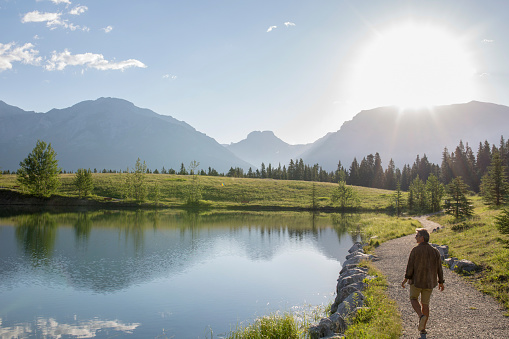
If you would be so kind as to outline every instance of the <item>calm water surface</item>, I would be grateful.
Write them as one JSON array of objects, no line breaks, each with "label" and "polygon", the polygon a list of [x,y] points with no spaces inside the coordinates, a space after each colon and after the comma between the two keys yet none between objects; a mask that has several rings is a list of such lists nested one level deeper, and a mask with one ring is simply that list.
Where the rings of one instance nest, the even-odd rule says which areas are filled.
[{"label": "calm water surface", "polygon": [[204,338],[221,337],[238,324],[245,324],[258,317],[277,311],[295,311],[332,302],[337,276],[347,251],[356,239],[345,231],[344,223],[353,222],[351,217],[332,215],[314,216],[308,213],[257,213],[201,215],[171,211],[148,212],[102,211],[101,212],[21,215],[0,219],[0,338],[22,337],[49,338]]}]

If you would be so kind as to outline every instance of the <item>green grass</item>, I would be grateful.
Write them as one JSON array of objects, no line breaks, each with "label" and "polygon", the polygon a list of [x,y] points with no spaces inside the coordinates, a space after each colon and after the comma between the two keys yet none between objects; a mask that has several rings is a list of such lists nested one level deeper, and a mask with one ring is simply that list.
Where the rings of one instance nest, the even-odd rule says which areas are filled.
[{"label": "green grass", "polygon": [[[312,192],[314,183],[316,191],[316,202],[322,210],[336,209],[330,198],[338,185],[333,183],[316,183],[304,181],[285,181],[281,180],[199,176],[199,182],[202,193],[201,205],[210,208],[271,209],[309,209],[312,205]],[[166,207],[184,207],[186,189],[192,184],[192,176],[161,174],[146,174],[146,182],[149,194],[147,204],[153,204],[151,192],[156,183],[159,187],[160,193],[159,205]],[[104,198],[122,199],[122,182],[126,174],[93,173],[94,189],[89,199],[104,201]],[[392,191],[354,186],[361,200],[358,210],[363,211],[376,211],[388,209],[392,202]],[[61,184],[58,194],[71,197],[76,197],[77,193],[73,184],[74,174],[60,174]],[[17,185],[16,180],[16,175],[1,175],[0,180],[0,187],[12,188]]]},{"label": "green grass", "polygon": [[361,264],[368,267],[368,274],[377,277],[367,282],[367,286],[363,293],[365,297],[365,302],[363,310],[357,313],[357,316],[349,322],[347,330],[345,333],[345,338],[399,338],[402,330],[401,317],[396,304],[393,300],[389,299],[386,293],[388,284],[384,276],[376,269],[372,263],[369,262]]},{"label": "green grass", "polygon": [[431,219],[445,226],[440,232],[432,234],[432,241],[438,244],[449,245],[449,256],[470,260],[481,267],[481,271],[465,277],[470,281],[481,291],[493,296],[509,310],[509,236],[500,233],[494,223],[495,217],[500,214],[501,210],[491,208],[483,204],[479,197],[473,197],[475,216],[462,220],[456,220],[451,216],[442,214],[434,216]]},{"label": "green grass", "polygon": [[301,338],[302,334],[302,330],[300,330],[296,319],[291,313],[286,313],[282,315],[275,313],[267,316],[259,318],[252,324],[245,326],[239,326],[234,330],[227,334],[226,339],[241,339],[245,338],[256,339],[276,339],[283,338],[294,339]]}]

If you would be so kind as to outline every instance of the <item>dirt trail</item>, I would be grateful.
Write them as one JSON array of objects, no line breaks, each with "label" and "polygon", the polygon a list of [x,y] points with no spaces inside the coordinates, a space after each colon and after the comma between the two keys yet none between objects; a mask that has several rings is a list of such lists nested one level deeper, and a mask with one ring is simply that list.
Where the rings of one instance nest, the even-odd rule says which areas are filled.
[{"label": "dirt trail", "polygon": [[[417,329],[417,316],[411,307],[408,294],[409,288],[402,289],[401,285],[410,251],[415,245],[414,234],[400,238],[392,240],[380,245],[375,251],[380,260],[374,263],[387,277],[389,286],[388,291],[389,296],[396,301],[402,315],[403,331],[401,338],[509,338],[509,319],[503,315],[505,309],[491,297],[483,294],[477,290],[460,276],[444,267],[445,291],[441,292],[434,288],[430,304],[430,318],[427,325],[427,336],[421,336]],[[416,218],[431,234],[430,242],[433,242],[432,230],[440,225],[427,219],[426,216]]]}]

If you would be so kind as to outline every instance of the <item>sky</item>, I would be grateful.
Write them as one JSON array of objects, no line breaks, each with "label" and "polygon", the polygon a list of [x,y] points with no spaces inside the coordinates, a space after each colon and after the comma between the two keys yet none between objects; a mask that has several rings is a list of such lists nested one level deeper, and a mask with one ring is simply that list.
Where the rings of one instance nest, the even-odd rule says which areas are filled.
[{"label": "sky", "polygon": [[337,130],[360,111],[390,105],[406,108],[469,102],[473,100],[509,105],[509,40],[508,2],[503,0],[442,0],[438,1],[340,0],[212,0],[175,1],[171,0],[0,0],[0,100],[28,111],[46,112],[54,108],[67,108],[81,101],[107,97],[122,98],[144,108],[182,120],[221,143],[227,144],[245,139],[250,132],[269,130],[289,144],[307,144]]}]

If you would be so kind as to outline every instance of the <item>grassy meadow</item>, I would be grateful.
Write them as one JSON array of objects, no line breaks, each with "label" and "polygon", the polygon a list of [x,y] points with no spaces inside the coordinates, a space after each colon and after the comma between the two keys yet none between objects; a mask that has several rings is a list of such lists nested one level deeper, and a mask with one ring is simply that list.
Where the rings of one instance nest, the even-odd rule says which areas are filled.
[{"label": "grassy meadow", "polygon": [[[215,208],[266,209],[309,209],[313,204],[313,189],[316,203],[320,209],[329,210],[336,208],[331,201],[332,193],[338,185],[333,183],[326,183],[302,181],[288,181],[268,179],[258,179],[204,176],[197,176],[202,196],[201,203],[204,207]],[[187,190],[193,185],[193,177],[188,175],[154,174],[146,174],[145,180],[148,194],[144,205],[154,204],[156,187],[159,191],[158,205],[165,207],[184,207]],[[88,198],[103,202],[105,198],[112,198],[122,200],[122,188],[126,175],[118,173],[93,173],[94,190]],[[359,210],[379,211],[388,208],[393,202],[393,191],[359,187],[354,187],[360,198]],[[76,198],[78,194],[73,184],[74,174],[60,174],[61,184],[58,194]],[[18,185],[16,181],[16,175],[0,175],[0,187],[13,188]]]}]

